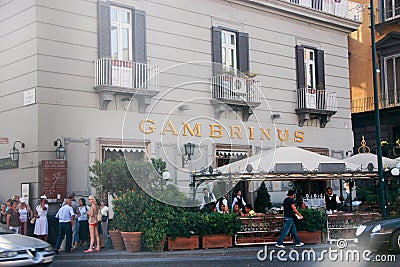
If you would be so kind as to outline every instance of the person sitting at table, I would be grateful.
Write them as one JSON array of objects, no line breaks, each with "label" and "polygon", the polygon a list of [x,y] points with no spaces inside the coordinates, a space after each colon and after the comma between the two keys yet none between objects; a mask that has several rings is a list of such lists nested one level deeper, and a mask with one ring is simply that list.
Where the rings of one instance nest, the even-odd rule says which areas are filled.
[{"label": "person sitting at table", "polygon": [[238,203],[236,203],[233,207],[233,208],[232,212],[236,214],[237,217],[241,217],[244,216],[244,215],[241,209],[240,208]]},{"label": "person sitting at table", "polygon": [[246,204],[244,207],[244,215],[247,216],[252,216],[256,215],[255,211],[253,209],[251,204]]},{"label": "person sitting at table", "polygon": [[332,212],[337,212],[338,208],[338,204],[341,204],[341,202],[339,198],[340,197],[335,194],[333,194],[333,191],[331,187],[328,187],[326,190],[325,198],[325,202],[324,204],[327,214],[332,214]]}]

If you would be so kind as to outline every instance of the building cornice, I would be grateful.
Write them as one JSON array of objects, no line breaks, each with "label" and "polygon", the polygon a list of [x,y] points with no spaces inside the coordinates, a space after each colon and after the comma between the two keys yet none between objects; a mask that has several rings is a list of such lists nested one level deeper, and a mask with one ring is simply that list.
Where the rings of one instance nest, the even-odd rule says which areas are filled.
[{"label": "building cornice", "polygon": [[350,33],[358,29],[361,24],[361,22],[356,21],[341,17],[336,16],[331,14],[310,8],[287,2],[280,0],[226,0],[227,2],[252,8],[258,9],[258,10],[271,12],[278,15],[283,16],[297,20],[300,20],[309,23],[313,23],[325,28],[328,27],[328,28],[346,33]]}]

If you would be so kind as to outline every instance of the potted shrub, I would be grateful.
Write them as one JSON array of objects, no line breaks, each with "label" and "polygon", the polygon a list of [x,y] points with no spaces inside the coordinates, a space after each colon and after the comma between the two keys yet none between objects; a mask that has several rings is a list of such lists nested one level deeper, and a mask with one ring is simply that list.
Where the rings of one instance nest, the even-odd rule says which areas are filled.
[{"label": "potted shrub", "polygon": [[227,214],[217,213],[212,213],[204,216],[204,223],[202,229],[203,233],[202,238],[202,247],[206,249],[211,248],[225,248],[232,247],[232,236],[238,232],[241,228],[242,223],[241,222],[234,213]]},{"label": "potted shrub", "polygon": [[195,212],[183,211],[174,217],[168,224],[167,231],[168,239],[168,250],[172,251],[175,250],[183,250],[188,249],[193,250],[199,248],[199,234],[203,224],[204,217],[204,213]]},{"label": "potted shrub", "polygon": [[326,232],[327,222],[327,215],[323,209],[303,209],[299,210],[304,219],[295,221],[298,234],[303,243],[316,243],[318,244],[321,243],[322,236],[323,232]]},{"label": "potted shrub", "polygon": [[142,234],[143,222],[143,214],[145,210],[147,199],[145,193],[140,191],[127,190],[127,191],[118,194],[116,198],[113,200],[114,212],[114,227],[120,231],[125,245],[126,250],[129,252],[136,252],[141,250],[143,232]]},{"label": "potted shrub", "polygon": [[112,244],[115,250],[125,250],[125,247],[122,236],[121,235],[121,231],[115,228],[114,220],[109,226],[110,229],[109,232]]}]

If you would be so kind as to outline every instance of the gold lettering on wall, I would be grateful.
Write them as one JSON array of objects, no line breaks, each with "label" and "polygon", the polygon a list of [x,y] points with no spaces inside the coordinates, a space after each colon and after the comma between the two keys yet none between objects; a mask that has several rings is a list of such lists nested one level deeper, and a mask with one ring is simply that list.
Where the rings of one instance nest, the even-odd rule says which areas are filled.
[{"label": "gold lettering on wall", "polygon": [[271,140],[270,129],[269,127],[266,131],[265,128],[261,128],[262,135],[260,139],[261,140],[265,140],[264,137],[264,136],[269,140]]},{"label": "gold lettering on wall", "polygon": [[298,142],[300,143],[305,141],[304,132],[303,130],[298,130],[294,132],[295,139],[294,137],[294,142]]},{"label": "gold lettering on wall", "polygon": [[201,137],[201,123],[196,123],[194,127],[194,129],[193,130],[187,122],[183,122],[183,136],[187,136],[187,130],[191,136],[197,135],[195,136],[200,137]]},{"label": "gold lettering on wall", "polygon": [[282,131],[281,129],[277,129],[278,133],[278,137],[280,141],[287,141],[289,138],[289,130],[287,129],[285,129],[284,137],[282,137]]},{"label": "gold lettering on wall", "polygon": [[[210,137],[217,138],[222,138],[223,136],[222,126],[219,124],[209,124],[210,128]],[[216,132],[220,134],[219,135],[215,135]],[[219,129],[216,129],[217,128]]]},{"label": "gold lettering on wall", "polygon": [[166,125],[161,133],[163,135],[165,135],[167,131],[170,132],[172,132],[173,135],[178,135],[178,133],[175,128],[171,120],[168,120],[167,124]]},{"label": "gold lettering on wall", "polygon": [[[241,127],[239,126],[230,126],[231,130],[231,133],[230,138],[235,138],[235,136],[236,134],[238,138],[241,139],[242,139],[241,131],[242,131]],[[234,130],[236,129],[237,131]]]},{"label": "gold lettering on wall", "polygon": [[250,140],[254,140],[254,127],[249,127],[249,138]]},{"label": "gold lettering on wall", "polygon": [[140,131],[144,133],[145,134],[150,134],[154,132],[155,132],[156,129],[157,128],[151,125],[148,128],[148,130],[145,130],[145,125],[146,123],[150,123],[154,125],[155,123],[155,121],[154,120],[150,120],[146,119],[147,120],[142,120],[140,123],[139,127]]}]

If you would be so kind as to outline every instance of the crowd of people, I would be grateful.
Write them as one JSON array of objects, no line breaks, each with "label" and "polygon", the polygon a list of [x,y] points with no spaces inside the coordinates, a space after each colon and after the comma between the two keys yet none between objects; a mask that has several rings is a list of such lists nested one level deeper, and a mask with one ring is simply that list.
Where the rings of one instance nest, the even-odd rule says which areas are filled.
[{"label": "crowd of people", "polygon": [[251,204],[247,204],[243,198],[240,190],[238,190],[233,198],[231,206],[229,204],[229,197],[226,193],[222,198],[216,199],[213,193],[209,192],[207,188],[203,188],[203,194],[202,203],[200,207],[200,210],[207,212],[231,213],[235,213],[239,217],[247,216],[251,216],[256,215],[254,211]]},{"label": "crowd of people", "polygon": [[[77,203],[74,193],[69,193],[68,196],[61,205],[55,216],[58,221],[59,230],[55,247],[56,254],[62,251],[71,253],[80,246],[87,248],[84,252],[88,253],[98,251],[105,246],[105,242],[108,237],[108,225],[109,209],[103,201],[100,201],[93,196],[89,196],[88,200],[90,204],[88,206],[85,198],[80,198]],[[32,209],[28,203],[28,199],[14,194],[13,198],[9,199],[1,205],[0,218],[0,223],[15,233],[33,236],[48,242],[49,227],[48,218],[49,207],[46,195],[42,195],[38,201],[37,205]]]}]

